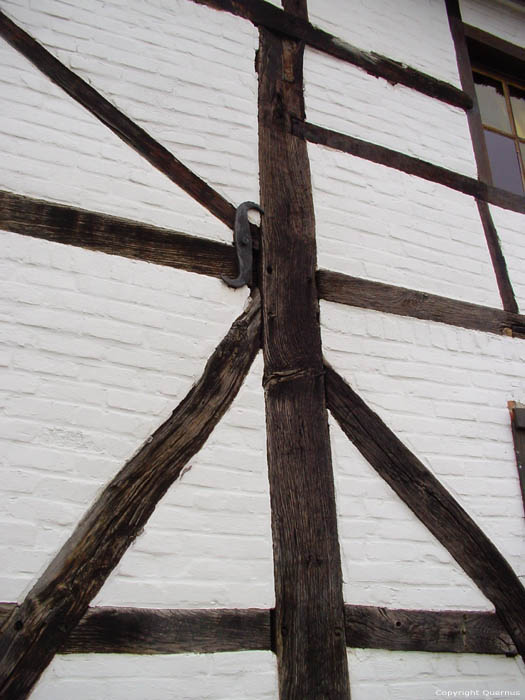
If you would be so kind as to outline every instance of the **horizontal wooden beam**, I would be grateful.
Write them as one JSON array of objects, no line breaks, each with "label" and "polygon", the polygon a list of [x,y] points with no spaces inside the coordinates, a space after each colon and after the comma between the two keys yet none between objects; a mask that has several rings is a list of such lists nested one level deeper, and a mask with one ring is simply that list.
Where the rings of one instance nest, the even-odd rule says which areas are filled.
[{"label": "horizontal wooden beam", "polygon": [[525,337],[525,316],[495,308],[484,306],[379,282],[355,277],[332,271],[322,269],[317,272],[318,290],[321,298],[330,301],[381,312],[438,322],[474,330],[520,337]]},{"label": "horizontal wooden beam", "polygon": [[413,651],[517,655],[517,650],[496,614],[488,612],[436,611],[394,609],[367,606],[345,605],[346,644],[350,647],[385,649],[399,651]]},{"label": "horizontal wooden beam", "polygon": [[192,272],[218,277],[222,274],[236,276],[235,251],[234,246],[134,221],[36,199],[0,190],[0,229],[24,235],[134,259],[177,268]]},{"label": "horizontal wooden beam", "polygon": [[142,530],[158,503],[182,472],[184,466],[201,448],[236,396],[261,345],[261,317],[259,292],[255,291],[246,311],[241,314],[209,359],[202,375],[171,415],[152,435],[101,492],[76,528],[22,602],[5,621],[0,631],[0,697],[18,700],[27,697],[40,675],[83,617],[91,601],[128,548]]},{"label": "horizontal wooden beam", "polygon": [[306,20],[263,0],[194,0],[196,3],[231,13],[249,20],[256,26],[262,26],[293,39],[303,41],[312,48],[347,62],[364,70],[372,76],[382,78],[393,84],[401,84],[426,95],[463,109],[470,109],[473,101],[466,93],[454,86],[411,67],[376,53],[364,51],[348,43],[313,25]]},{"label": "horizontal wooden beam", "polygon": [[[273,611],[268,609],[155,609],[108,607],[96,607],[89,609],[58,653],[114,653],[147,654],[208,653],[273,649],[271,616]],[[517,655],[516,648],[495,614],[487,612],[402,610],[368,606],[345,605],[346,646],[354,648],[370,648],[403,651],[417,651]],[[1,603],[0,608],[0,626],[15,609],[15,603]]]},{"label": "horizontal wooden beam", "polygon": [[316,144],[323,145],[375,163],[407,173],[449,188],[503,208],[525,214],[525,197],[487,184],[478,180],[395,150],[321,127],[301,120],[292,120],[292,132],[296,135]]},{"label": "horizontal wooden beam", "polygon": [[472,47],[474,43],[482,47],[487,60],[495,63],[498,69],[505,70],[506,66],[502,64],[502,60],[506,59],[508,63],[508,70],[512,74],[516,75],[525,73],[525,48],[509,42],[499,37],[484,31],[477,27],[464,23],[463,26],[465,36]]},{"label": "horizontal wooden beam", "polygon": [[[234,225],[235,209],[233,205],[174,156],[163,146],[125,115],[85,81],[70,70],[34,39],[0,11],[0,35],[31,62],[52,81],[78,102],[109,128],[115,134],[172,181],[232,229]],[[72,152],[72,166],[74,156]]]},{"label": "horizontal wooden beam", "polygon": [[[89,609],[58,652],[63,654],[82,653],[176,654],[181,653],[209,653],[271,649],[271,611],[263,609],[151,609],[111,607],[97,607]],[[0,604],[0,624],[12,613],[17,604]]]},{"label": "horizontal wooden beam", "polygon": [[325,364],[325,382],[328,408],[347,436],[370,464],[446,549],[483,593],[493,604],[500,619],[522,657],[525,658],[525,589],[513,569],[489,538],[426,466],[419,460],[331,367]]}]

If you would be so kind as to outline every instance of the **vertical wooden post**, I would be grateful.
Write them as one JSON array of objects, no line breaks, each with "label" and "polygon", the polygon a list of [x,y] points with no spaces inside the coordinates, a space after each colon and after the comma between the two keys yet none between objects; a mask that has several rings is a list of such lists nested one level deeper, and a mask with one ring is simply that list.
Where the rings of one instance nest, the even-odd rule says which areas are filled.
[{"label": "vertical wooden post", "polygon": [[[316,255],[314,212],[306,141],[291,135],[291,117],[304,118],[302,67],[304,46],[261,27],[258,62],[259,82],[259,158],[262,216],[261,287],[263,303],[263,336],[268,462],[272,516],[276,600],[275,619],[275,641],[278,664],[280,698],[288,700],[348,700],[350,695],[345,637],[341,566],[325,394],[318,305],[315,277]],[[305,3],[301,0],[293,0],[290,10],[305,15]]]},{"label": "vertical wooden post", "polygon": [[513,439],[520,486],[524,508],[525,510],[525,406],[518,404],[514,401],[509,401],[508,406],[510,414]]}]

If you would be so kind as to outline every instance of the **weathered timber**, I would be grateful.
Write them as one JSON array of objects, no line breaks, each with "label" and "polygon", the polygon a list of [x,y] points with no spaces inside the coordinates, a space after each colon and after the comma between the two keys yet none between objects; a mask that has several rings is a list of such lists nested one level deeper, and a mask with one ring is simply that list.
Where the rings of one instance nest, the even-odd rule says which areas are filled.
[{"label": "weathered timber", "polygon": [[164,610],[108,608],[92,608],[79,623],[59,653],[95,652],[100,653],[166,654],[183,653],[208,653],[271,649],[271,627],[270,610],[248,609],[198,609]]},{"label": "weathered timber", "polygon": [[[170,654],[185,653],[209,653],[271,649],[271,611],[267,609],[154,609],[115,607],[95,607],[88,610],[57,653],[61,654],[88,653]],[[0,603],[0,624],[10,615],[17,605],[13,603]]]},{"label": "weathered timber", "polygon": [[491,203],[503,208],[525,214],[525,196],[518,195],[423,160],[380,145],[371,143],[351,136],[330,130],[295,118],[292,123],[292,133],[316,144],[323,145],[378,164],[407,173],[463,193],[482,201]]},{"label": "weathered timber", "polygon": [[[265,213],[261,224],[261,286],[263,317],[264,378],[267,434],[267,448],[272,519],[276,605],[274,623],[280,697],[287,700],[314,698],[341,700],[350,698],[344,627],[341,568],[323,373],[315,273],[316,256],[313,203],[306,142],[291,136],[290,117],[304,115],[302,67],[304,46],[261,28],[258,60],[259,86],[259,152],[261,203]],[[296,3],[294,9],[305,13],[305,2]]]},{"label": "weathered timber", "polygon": [[468,123],[472,141],[479,179],[488,183],[492,182],[489,160],[482,125],[481,117],[475,91],[472,68],[465,36],[465,26],[462,21],[459,0],[445,0],[450,30],[455,49],[459,75],[463,90],[471,97],[473,106],[467,113]]},{"label": "weathered timber", "polygon": [[218,277],[222,274],[233,275],[236,270],[234,248],[223,243],[105,214],[52,203],[0,190],[0,229],[32,237],[134,259],[177,268],[197,273]]},{"label": "weathered timber", "polygon": [[382,78],[393,84],[401,84],[433,98],[463,109],[470,109],[472,102],[471,98],[455,86],[433,77],[409,66],[373,52],[364,51],[307,22],[306,15],[288,11],[284,11],[272,4],[263,0],[194,0],[194,2],[231,13],[249,20],[257,26],[268,28],[291,39],[302,41],[313,48],[358,67],[374,77]]},{"label": "weathered timber", "polygon": [[161,172],[232,229],[234,225],[235,209],[233,205],[174,156],[170,152],[107,100],[97,91],[58,60],[40,44],[0,11],[0,35],[10,44],[21,53],[52,81],[95,116],[120,138]]},{"label": "weathered timber", "polygon": [[[151,609],[108,607],[95,607],[88,610],[58,652],[62,654],[87,653],[167,654],[186,653],[208,653],[272,649],[271,628],[271,609]],[[392,650],[516,655],[516,648],[495,614],[486,612],[401,610],[367,606],[344,605],[347,647],[386,649]],[[0,603],[0,624],[8,617],[17,605],[13,603]]]},{"label": "weathered timber", "polygon": [[509,564],[492,542],[425,465],[412,453],[334,370],[326,364],[326,386],[328,407],[344,432],[370,464],[449,552],[487,598],[494,604],[496,612],[520,653],[525,659],[525,589]]},{"label": "weathered timber", "polygon": [[516,655],[517,651],[510,637],[505,630],[496,614],[488,612],[437,611],[390,609],[380,607],[345,605],[346,635],[347,645],[351,647],[385,649],[399,651],[417,651]]},{"label": "weathered timber", "polygon": [[[463,26],[465,38],[469,49],[473,55],[473,59],[482,64],[488,60],[490,67],[495,68],[502,73],[507,72],[511,77],[525,74],[525,48],[509,42],[499,37],[489,33],[471,25],[463,23]],[[525,5],[525,1],[521,4]]]},{"label": "weathered timber", "polygon": [[[458,68],[462,87],[473,99],[473,108],[466,113],[477,167],[478,177],[482,182],[492,183],[492,178],[479,107],[476,96],[471,64],[458,0],[446,0],[446,5],[450,29],[454,43]],[[490,255],[503,305],[506,310],[517,313],[518,308],[499,239],[487,203],[478,199],[477,204]]]},{"label": "weathered timber", "polygon": [[260,346],[260,302],[257,290],[247,310],[236,320],[228,333],[211,356],[201,377],[168,419],[144,444],[105,488],[21,604],[12,612],[0,631],[0,696],[12,700],[25,698],[43,671],[85,613],[90,602],[148,520],[160,500],[180,474],[185,464],[202,446],[235,397]]},{"label": "weathered timber", "polygon": [[524,508],[525,510],[525,407],[513,401],[509,401],[509,407],[513,439],[520,486]]},{"label": "weathered timber", "polygon": [[525,327],[525,316],[516,314],[500,309],[479,305],[429,293],[351,276],[322,269],[317,272],[317,281],[320,297],[325,300],[376,311],[444,323],[455,326],[497,334],[512,335],[514,330]]},{"label": "weathered timber", "polygon": [[488,204],[484,201],[476,200],[477,205],[486,240],[498,287],[503,306],[506,311],[517,314],[519,310],[505,260],[496,228],[494,224]]}]

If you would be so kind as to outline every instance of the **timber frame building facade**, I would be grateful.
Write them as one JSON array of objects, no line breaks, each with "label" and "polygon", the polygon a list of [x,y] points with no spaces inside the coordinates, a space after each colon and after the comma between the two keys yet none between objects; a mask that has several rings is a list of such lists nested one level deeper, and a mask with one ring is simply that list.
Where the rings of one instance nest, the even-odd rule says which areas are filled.
[{"label": "timber frame building facade", "polygon": [[[98,697],[146,698],[420,699],[459,689],[525,695],[525,591],[522,580],[525,408],[525,191],[525,3],[482,0],[383,3],[240,0],[147,0],[129,3],[21,2],[3,2],[0,23],[6,72],[2,133],[16,145],[6,149],[0,224],[6,244],[6,375],[13,385],[6,390],[4,554],[12,559],[1,579],[0,698],[90,697],[90,673]],[[196,654],[220,652],[232,665],[206,690],[182,664],[178,681],[153,671],[147,687],[132,678],[144,657],[180,658],[191,667]],[[509,124],[506,132],[487,118],[481,90],[492,86],[483,61],[493,62],[503,81]],[[179,539],[198,553],[197,518],[209,510],[201,569],[182,552],[187,571],[155,606],[154,593],[178,566]],[[264,417],[251,432],[266,435],[265,472],[256,478],[250,471],[250,447],[236,441],[264,395]],[[510,142],[516,178],[508,185],[491,143]],[[235,211],[246,199],[261,205],[260,223],[238,228]],[[258,599],[259,581],[267,574],[271,521],[274,602]],[[266,681],[256,664],[244,674],[230,676],[243,651],[260,655]],[[193,495],[158,518],[176,480]],[[203,100],[199,81],[213,65],[225,77]],[[262,355],[262,388],[245,393],[247,379]],[[241,265],[250,288],[230,290],[220,278],[235,278]],[[162,119],[176,105],[194,131]],[[77,672],[68,662],[101,658],[98,670]],[[248,113],[259,156],[243,142]],[[206,481],[199,483],[200,458],[210,437]],[[217,565],[217,595],[202,583]],[[160,172],[165,189],[161,191],[141,168]],[[212,438],[232,416],[237,416],[221,443]],[[258,507],[267,507],[267,531],[259,532]],[[223,531],[225,512],[246,514]],[[387,580],[391,598],[379,600],[377,590]],[[116,585],[115,601],[103,602],[107,585]],[[413,571],[438,578],[413,584]],[[142,587],[149,592],[140,606],[132,596]],[[404,584],[415,595],[402,605]],[[235,227],[237,250],[226,241]],[[239,394],[246,410],[234,414]],[[157,537],[147,540],[151,518]],[[238,316],[224,336],[224,322]]]}]

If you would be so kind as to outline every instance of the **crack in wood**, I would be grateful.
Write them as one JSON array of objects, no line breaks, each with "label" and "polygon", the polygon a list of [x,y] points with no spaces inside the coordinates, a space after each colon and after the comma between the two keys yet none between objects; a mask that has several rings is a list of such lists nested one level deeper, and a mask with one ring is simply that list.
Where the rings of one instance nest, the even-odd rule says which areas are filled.
[{"label": "crack in wood", "polygon": [[105,488],[23,601],[4,622],[0,636],[0,695],[11,700],[26,698],[41,674],[85,613],[90,602],[150,517],[159,501],[177,478],[188,461],[202,446],[237,394],[261,345],[261,318],[259,293],[255,291],[247,309],[237,320],[211,356],[201,377],[168,419],[127,463]]},{"label": "crack in wood", "polygon": [[192,0],[196,3],[237,15],[251,21],[254,25],[272,30],[276,33],[305,43],[315,49],[356,66],[376,78],[383,78],[393,85],[400,84],[433,98],[466,110],[472,107],[472,98],[457,87],[422,72],[407,65],[374,52],[364,51],[337,37],[307,22],[307,12],[302,12],[299,17],[295,12],[283,10],[263,0]]},{"label": "crack in wood", "polygon": [[328,407],[344,432],[370,464],[446,549],[483,593],[495,606],[496,612],[520,654],[525,658],[525,589],[514,571],[492,542],[425,465],[415,456],[353,390],[329,365],[325,364],[326,371],[325,378],[327,402]]},{"label": "crack in wood", "polygon": [[26,32],[0,11],[0,35],[51,80],[85,108],[135,151],[233,230],[235,214],[234,206],[202,179],[194,173],[145,131],[125,115],[86,82],[63,64]]}]

